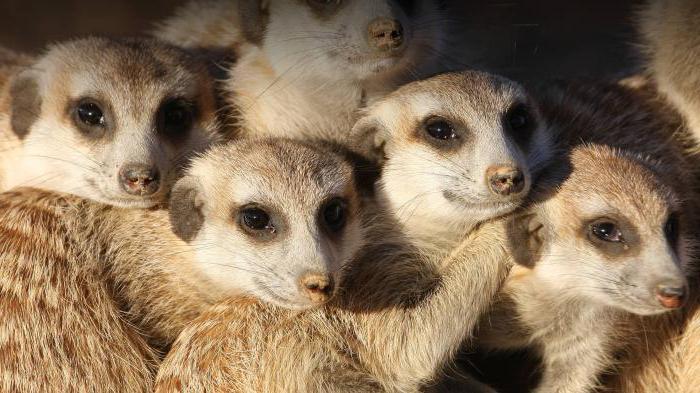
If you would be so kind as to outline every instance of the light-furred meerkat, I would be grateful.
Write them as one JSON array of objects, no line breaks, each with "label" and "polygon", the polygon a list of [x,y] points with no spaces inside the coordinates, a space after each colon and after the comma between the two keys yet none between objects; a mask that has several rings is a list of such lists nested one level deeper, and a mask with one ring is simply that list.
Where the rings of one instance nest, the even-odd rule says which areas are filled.
[{"label": "light-furred meerkat", "polygon": [[353,166],[345,157],[294,141],[243,141],[235,144],[216,147],[194,161],[190,171],[174,187],[169,211],[119,208],[68,195],[35,189],[19,188],[0,195],[0,262],[0,307],[3,311],[3,322],[0,328],[0,391],[150,391],[161,350],[167,349],[183,327],[212,302],[243,294],[287,308],[298,309],[320,306],[334,294],[339,270],[363,244],[361,190],[356,187]]},{"label": "light-furred meerkat", "polygon": [[666,318],[658,315],[681,307],[688,296],[687,278],[692,270],[691,246],[693,242],[692,228],[695,222],[694,183],[686,142],[689,138],[672,115],[660,109],[664,105],[643,99],[635,89],[627,89],[616,85],[571,83],[552,88],[540,98],[543,115],[568,157],[551,168],[535,189],[532,205],[518,216],[512,249],[518,266],[512,270],[493,311],[484,318],[479,335],[481,345],[488,349],[511,349],[534,347],[542,357],[543,376],[536,392],[589,392],[601,387],[601,376],[621,362],[619,355],[629,346],[643,346],[646,335],[655,335],[635,324],[640,319]]},{"label": "light-furred meerkat", "polygon": [[172,185],[191,156],[221,139],[214,89],[205,65],[183,50],[151,39],[127,39],[83,38],[51,46],[46,53],[27,66],[20,67],[3,88],[0,98],[0,188],[4,190],[19,186],[30,186],[71,193],[105,203],[125,207],[150,207],[164,201]]},{"label": "light-furred meerkat", "polygon": [[646,68],[660,89],[685,117],[697,140],[700,140],[700,2],[693,0],[649,0],[639,15],[639,23],[642,41],[642,46],[647,58]]},{"label": "light-furred meerkat", "polygon": [[386,0],[215,0],[192,2],[179,9],[173,17],[163,22],[154,34],[160,39],[190,48],[217,48],[230,49],[236,53],[237,60],[229,66],[229,76],[224,88],[230,95],[229,102],[237,114],[233,120],[250,134],[308,138],[313,137],[343,141],[357,118],[358,109],[404,83],[448,68],[443,42],[448,21],[442,14],[440,2],[433,0],[402,1]]},{"label": "light-furred meerkat", "polygon": [[552,155],[552,141],[540,117],[537,105],[520,85],[503,78],[475,71],[445,74],[408,84],[370,107],[352,130],[352,145],[366,154],[380,157],[382,173],[378,186],[378,196],[401,224],[404,232],[418,248],[439,258],[444,256],[480,222],[514,211],[528,194],[533,178]]},{"label": "light-furred meerkat", "polygon": [[[514,210],[530,188],[531,166],[546,158],[547,139],[534,104],[516,83],[476,71],[444,75],[405,86],[373,106],[352,131],[360,151],[381,153],[385,158],[377,191],[378,214],[366,237],[377,240],[367,246],[344,272],[339,295],[326,307],[293,315],[282,309],[248,300],[229,301],[211,308],[181,334],[159,372],[157,391],[301,391],[316,392],[415,391],[435,378],[489,306],[509,266],[509,255],[504,248],[507,233],[501,220],[488,221]],[[405,203],[429,194],[425,202],[410,206],[407,215],[403,215]],[[412,221],[414,215],[428,222]]]}]

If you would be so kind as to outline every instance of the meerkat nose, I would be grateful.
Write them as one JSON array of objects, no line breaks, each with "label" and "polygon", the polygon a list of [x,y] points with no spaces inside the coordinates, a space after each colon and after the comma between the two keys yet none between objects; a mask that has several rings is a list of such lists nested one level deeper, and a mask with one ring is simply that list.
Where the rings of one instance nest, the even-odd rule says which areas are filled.
[{"label": "meerkat nose", "polygon": [[677,283],[664,283],[666,284],[661,284],[656,287],[656,297],[660,304],[664,307],[669,309],[673,309],[680,308],[683,304],[685,298],[685,294],[686,290],[684,286]]},{"label": "meerkat nose", "polygon": [[368,25],[368,39],[371,46],[380,51],[389,51],[398,48],[402,45],[404,39],[403,34],[403,27],[398,20],[386,18],[377,18]]},{"label": "meerkat nose", "polygon": [[144,196],[153,194],[159,189],[160,183],[160,177],[159,172],[156,168],[145,165],[135,164],[126,165],[119,171],[119,177],[123,190],[131,195]]},{"label": "meerkat nose", "polygon": [[519,168],[507,165],[503,166],[493,166],[487,169],[486,175],[490,190],[494,193],[501,196],[508,196],[513,194],[517,194],[523,191],[525,184],[525,180],[523,172]]},{"label": "meerkat nose", "polygon": [[334,291],[334,286],[332,278],[328,274],[312,273],[304,274],[299,281],[301,291],[308,299],[315,303],[323,303],[329,300]]}]

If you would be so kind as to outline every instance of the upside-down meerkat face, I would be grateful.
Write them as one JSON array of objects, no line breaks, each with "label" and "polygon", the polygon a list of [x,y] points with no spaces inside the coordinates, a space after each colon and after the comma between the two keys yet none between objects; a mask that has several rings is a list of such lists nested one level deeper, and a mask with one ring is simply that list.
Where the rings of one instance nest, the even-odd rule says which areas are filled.
[{"label": "upside-down meerkat face", "polygon": [[513,241],[516,258],[519,263],[531,266],[546,286],[561,294],[562,299],[586,299],[641,315],[654,314],[681,307],[687,292],[687,283],[682,267],[685,266],[687,243],[680,202],[671,190],[659,181],[658,175],[647,167],[642,159],[601,146],[584,146],[576,149],[571,156],[571,173],[548,199],[535,205],[528,214],[516,219],[521,236]]},{"label": "upside-down meerkat face", "polygon": [[270,63],[278,73],[300,72],[319,80],[338,79],[366,80],[414,67],[421,62],[426,53],[434,53],[440,48],[445,23],[436,0],[420,0],[404,1],[382,0],[249,0],[242,2],[244,30],[248,30],[248,35],[260,38],[263,51],[270,57]]},{"label": "upside-down meerkat face", "polygon": [[371,108],[366,116],[357,123],[352,132],[353,143],[365,152],[378,148],[384,159],[380,184],[392,209],[399,216],[421,217],[422,222],[435,224],[444,230],[460,233],[479,222],[514,210],[528,193],[531,185],[531,173],[547,159],[551,149],[549,139],[540,121],[537,109],[520,86],[505,79],[478,72],[463,72],[443,75],[406,85]]},{"label": "upside-down meerkat face", "polygon": [[179,172],[191,155],[206,148],[218,138],[213,89],[204,68],[183,52],[150,40],[87,38],[54,46],[35,65],[23,71],[16,77],[10,90],[13,131],[22,139],[23,156],[31,170],[32,179],[26,179],[27,183],[74,194],[121,207],[148,207],[164,201]]},{"label": "upside-down meerkat face", "polygon": [[231,294],[242,292],[286,308],[303,309],[323,304],[334,294],[342,268],[362,245],[360,208],[351,165],[333,154],[326,153],[302,143],[280,140],[253,142],[247,141],[214,148],[196,160],[186,176],[174,187],[171,199],[171,220],[175,233],[195,247],[198,265],[217,287]]}]

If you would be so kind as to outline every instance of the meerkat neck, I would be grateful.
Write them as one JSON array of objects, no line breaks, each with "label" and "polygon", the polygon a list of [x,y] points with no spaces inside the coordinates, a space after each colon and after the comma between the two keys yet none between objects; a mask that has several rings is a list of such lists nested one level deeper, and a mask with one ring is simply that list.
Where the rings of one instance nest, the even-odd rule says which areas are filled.
[{"label": "meerkat neck", "polygon": [[351,128],[358,108],[363,105],[364,93],[360,83],[344,79],[332,80],[320,80],[312,75],[299,75],[304,71],[292,69],[280,72],[271,65],[267,56],[260,49],[252,49],[245,53],[231,71],[228,89],[234,93],[234,105],[238,110],[239,122],[254,134],[291,137],[312,133],[306,136],[333,138],[346,135]]}]

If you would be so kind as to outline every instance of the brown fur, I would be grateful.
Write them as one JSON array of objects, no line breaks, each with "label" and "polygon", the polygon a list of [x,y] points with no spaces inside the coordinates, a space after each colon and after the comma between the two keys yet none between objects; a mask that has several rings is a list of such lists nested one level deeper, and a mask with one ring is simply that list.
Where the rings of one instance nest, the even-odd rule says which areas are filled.
[{"label": "brown fur", "polygon": [[79,391],[88,392],[149,391],[159,356],[157,348],[164,348],[198,312],[207,299],[186,278],[172,273],[176,271],[187,272],[188,261],[176,248],[142,247],[144,243],[154,245],[177,242],[176,238],[164,240],[167,212],[111,208],[73,197],[31,189],[20,189],[0,195],[0,230],[3,240],[0,246],[0,308],[4,311],[0,334],[0,391]]},{"label": "brown fur", "polygon": [[368,237],[379,241],[366,249],[349,270],[344,280],[345,286],[335,302],[326,308],[297,314],[250,301],[234,301],[214,307],[184,331],[169,354],[159,372],[156,390],[160,392],[186,391],[345,392],[416,391],[420,385],[433,379],[463,339],[468,337],[477,318],[487,308],[507,270],[509,258],[502,246],[506,234],[500,221],[487,223],[470,235],[451,256],[442,273],[432,264],[417,258],[401,239],[388,236],[393,222],[381,216],[381,228],[374,228]]}]

